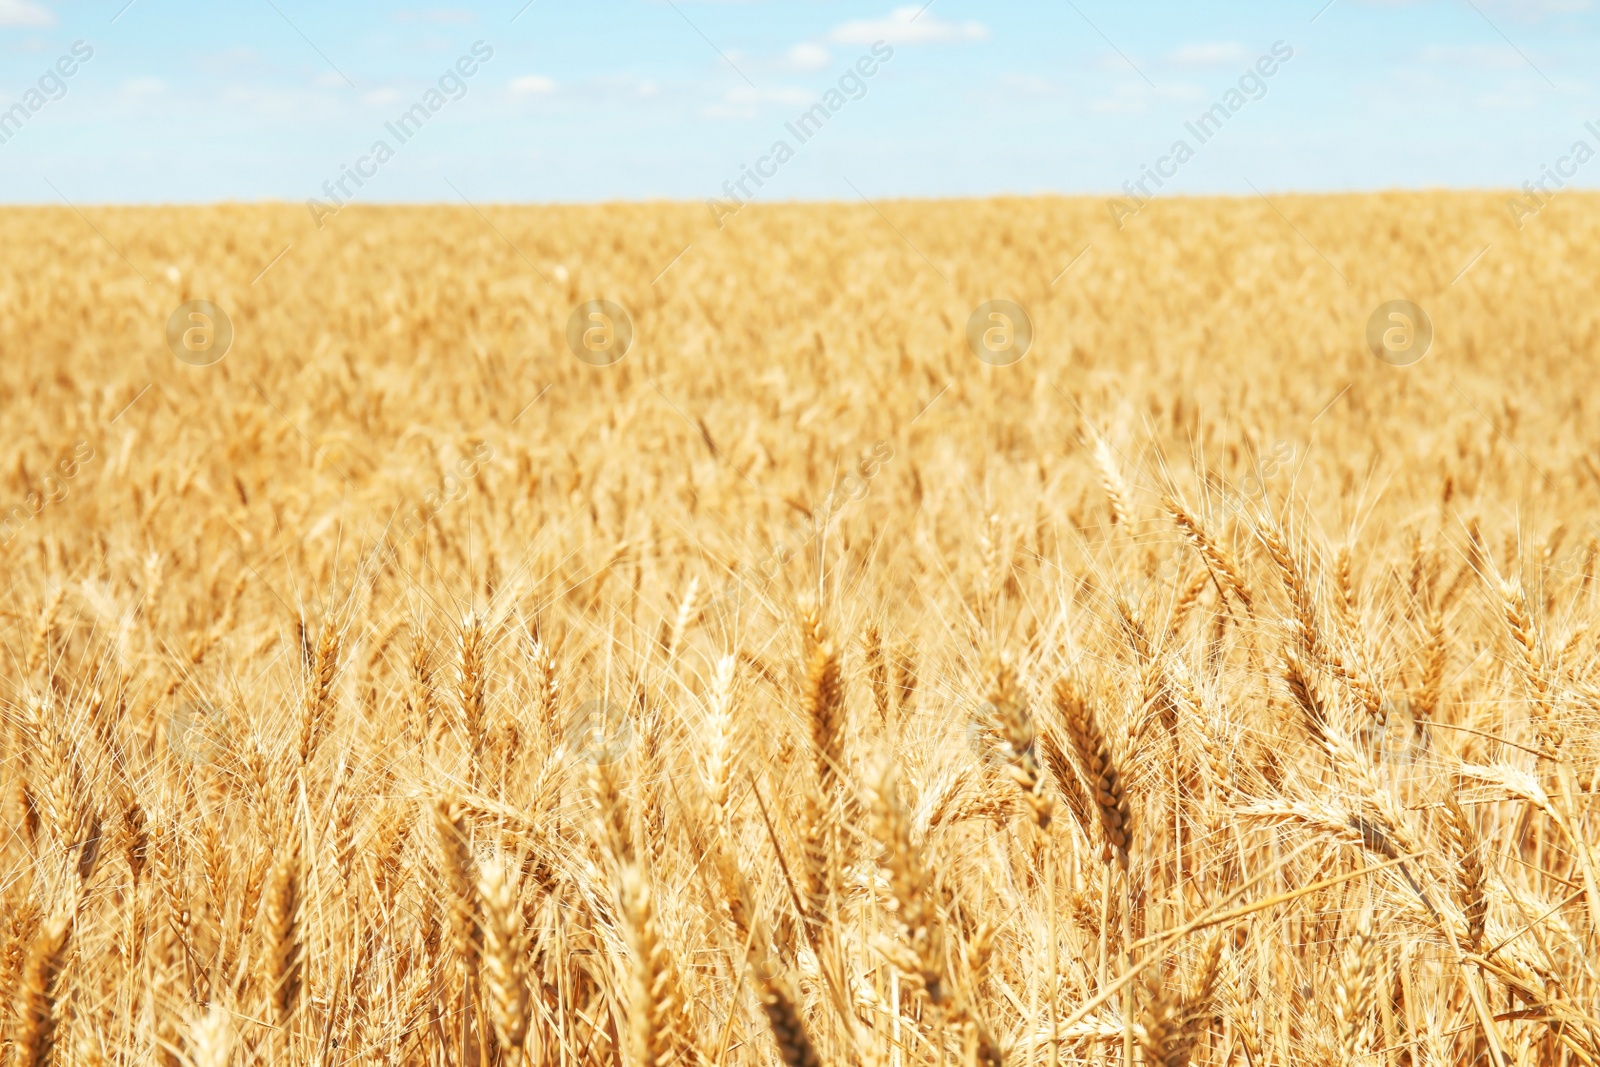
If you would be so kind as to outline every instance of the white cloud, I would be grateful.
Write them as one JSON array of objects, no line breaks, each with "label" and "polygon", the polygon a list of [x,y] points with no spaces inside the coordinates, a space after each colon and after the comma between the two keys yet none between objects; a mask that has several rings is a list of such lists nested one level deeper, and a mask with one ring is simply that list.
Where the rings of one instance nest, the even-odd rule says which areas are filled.
[{"label": "white cloud", "polygon": [[326,93],[299,87],[285,88],[260,84],[243,83],[225,86],[220,93],[220,99],[224,103],[258,116],[275,117],[303,115],[308,109],[325,108],[328,103]]},{"label": "white cloud", "polygon": [[1190,66],[1206,66],[1238,62],[1246,57],[1246,48],[1237,42],[1196,42],[1183,45],[1170,53],[1168,58],[1175,64]]},{"label": "white cloud", "polygon": [[829,65],[831,57],[827,49],[815,43],[802,43],[796,45],[789,50],[787,57],[788,66],[794,70],[809,71],[824,69]]},{"label": "white cloud", "polygon": [[145,76],[134,78],[124,82],[121,88],[121,93],[124,98],[137,101],[149,99],[164,94],[167,88],[166,83],[158,78]]},{"label": "white cloud", "polygon": [[[1483,5],[1491,11],[1524,21],[1536,21],[1546,16],[1585,11],[1593,9],[1593,0],[1479,0]],[[1410,7],[1429,2],[1429,0],[1353,0],[1358,6],[1384,8]]]},{"label": "white cloud", "polygon": [[1114,95],[1092,101],[1089,106],[1091,111],[1099,113],[1141,113],[1147,110],[1152,100],[1193,100],[1204,95],[1199,86],[1181,83],[1164,85],[1153,89],[1143,82],[1127,81],[1118,85]]},{"label": "white cloud", "polygon": [[400,11],[394,13],[393,18],[397,21],[405,23],[424,23],[454,25],[477,22],[477,14],[466,10],[441,8],[421,11]]},{"label": "white cloud", "polygon": [[1512,47],[1501,45],[1432,45],[1423,49],[1422,58],[1424,62],[1453,66],[1492,69],[1508,69],[1522,67],[1525,61]]},{"label": "white cloud", "polygon": [[604,95],[610,99],[623,99],[646,100],[658,98],[663,94],[664,89],[662,83],[648,78],[640,78],[632,74],[613,74],[611,75],[598,75],[583,82],[584,91]]},{"label": "white cloud", "polygon": [[1478,106],[1489,110],[1526,112],[1535,110],[1540,102],[1540,98],[1534,94],[1502,92],[1490,92],[1481,94],[1477,98]]},{"label": "white cloud", "polygon": [[905,5],[893,9],[887,16],[875,19],[847,21],[834,28],[828,38],[836,43],[857,45],[870,44],[883,40],[895,44],[960,42],[981,41],[990,36],[987,27],[977,21],[955,22],[945,20],[928,12],[925,5]]},{"label": "white cloud", "polygon": [[725,119],[746,119],[758,117],[762,104],[778,104],[803,107],[813,103],[816,98],[814,94],[798,88],[784,87],[769,89],[753,89],[743,85],[726,91],[722,102],[705,108],[704,113],[707,117]]},{"label": "white cloud", "polygon": [[41,28],[56,25],[56,15],[43,5],[29,0],[0,0],[0,27],[18,27]]},{"label": "white cloud", "polygon": [[514,95],[525,96],[532,96],[545,95],[554,92],[557,87],[555,81],[547,76],[539,75],[524,75],[513,78],[509,83],[509,88]]},{"label": "white cloud", "polygon": [[1004,74],[1000,78],[1001,84],[1012,90],[1033,96],[1052,96],[1059,92],[1061,87],[1051,80],[1036,75]]},{"label": "white cloud", "polygon": [[815,95],[801,88],[783,87],[767,89],[754,89],[744,86],[739,86],[728,90],[725,95],[729,103],[777,103],[807,105],[813,102]]},{"label": "white cloud", "polygon": [[363,95],[363,102],[372,105],[384,105],[394,103],[402,99],[402,94],[394,89],[386,88],[369,91]]}]

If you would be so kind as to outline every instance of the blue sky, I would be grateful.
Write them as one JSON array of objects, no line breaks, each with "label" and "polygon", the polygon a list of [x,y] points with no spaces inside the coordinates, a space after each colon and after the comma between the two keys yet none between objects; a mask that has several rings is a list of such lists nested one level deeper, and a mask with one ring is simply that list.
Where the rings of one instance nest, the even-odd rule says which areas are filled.
[{"label": "blue sky", "polygon": [[[701,0],[500,0],[439,6],[297,0],[233,0],[225,5],[168,0],[0,0],[0,111],[45,100],[0,147],[0,202],[133,202],[284,199],[304,202],[385,140],[395,152],[360,189],[345,185],[360,202],[456,200],[551,201],[713,197],[784,138],[796,151],[759,190],[758,200],[907,196],[1114,192],[1184,138],[1196,149],[1162,194],[1409,187],[1518,187],[1564,156],[1580,137],[1600,149],[1600,70],[1600,12],[1591,0],[1299,0],[1270,3],[936,0],[929,6],[823,0],[708,2]],[[786,129],[881,39],[895,52],[803,146]],[[404,145],[386,129],[481,40],[493,53]],[[1213,138],[1200,145],[1184,124],[1221,101],[1278,41],[1293,52]],[[80,39],[94,51],[70,76],[28,96]],[[1573,185],[1600,185],[1598,160],[1578,169]]]}]

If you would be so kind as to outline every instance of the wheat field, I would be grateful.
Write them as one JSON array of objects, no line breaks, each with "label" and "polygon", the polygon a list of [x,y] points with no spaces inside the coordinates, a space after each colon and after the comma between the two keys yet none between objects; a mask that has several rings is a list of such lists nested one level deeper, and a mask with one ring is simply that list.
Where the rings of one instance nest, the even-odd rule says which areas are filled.
[{"label": "wheat field", "polygon": [[[1568,193],[1519,225],[1500,194],[1404,194],[1155,201],[1117,229],[1102,200],[1052,198],[749,207],[718,228],[704,205],[349,207],[318,230],[300,205],[5,210],[0,262],[3,807],[0,812],[0,1022],[12,1064],[352,1064],[744,1067],[1600,1063],[1597,513],[1600,198]],[[1368,349],[1368,317],[1395,298],[1422,306],[1434,330],[1425,356],[1397,367]],[[1005,367],[976,358],[968,318],[992,298],[1027,309],[1032,346]],[[590,298],[625,308],[633,339],[617,361],[578,359],[568,324]],[[221,358],[182,358],[194,299],[223,310],[233,334]]]}]

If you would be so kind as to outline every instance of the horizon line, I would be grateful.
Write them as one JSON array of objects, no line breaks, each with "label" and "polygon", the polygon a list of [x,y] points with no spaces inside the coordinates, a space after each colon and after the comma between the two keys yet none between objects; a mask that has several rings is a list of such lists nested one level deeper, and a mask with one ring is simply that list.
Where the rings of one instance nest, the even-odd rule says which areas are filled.
[{"label": "horizon line", "polygon": [[[266,197],[257,199],[78,201],[71,206],[58,200],[0,201],[0,210],[9,209],[94,207],[101,208],[244,207],[291,207],[304,210],[309,200]],[[1276,196],[1311,198],[1368,197],[1399,195],[1502,196],[1525,197],[1528,191],[1512,187],[1428,185],[1331,190],[1270,188],[1266,191]],[[951,203],[1009,200],[1039,200],[1136,201],[1120,190],[1107,192],[1007,192],[976,194],[879,194],[875,200],[894,202]],[[709,203],[730,203],[726,197],[687,198],[663,196],[588,200],[484,199],[474,203],[506,207],[537,207],[682,206],[703,208]],[[423,208],[454,207],[472,211],[472,205],[442,198],[362,201],[347,201],[339,210],[363,208]],[[1165,201],[1244,201],[1261,199],[1260,192],[1167,193],[1145,199],[1145,207]],[[860,206],[860,199],[799,197],[780,200],[751,199],[743,201],[743,207]],[[1600,194],[1600,187],[1569,187],[1545,194],[1546,201],[1568,194]]]}]

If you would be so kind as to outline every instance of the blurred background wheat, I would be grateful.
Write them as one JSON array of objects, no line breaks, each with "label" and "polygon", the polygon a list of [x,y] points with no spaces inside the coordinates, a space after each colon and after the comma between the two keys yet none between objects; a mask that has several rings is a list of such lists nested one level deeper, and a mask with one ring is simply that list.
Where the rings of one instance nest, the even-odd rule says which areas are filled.
[{"label": "blurred background wheat", "polygon": [[[0,264],[4,753],[0,867],[0,1021],[12,1063],[727,1065],[1600,1063],[1596,562],[1597,199],[1572,192],[1518,232],[1493,195],[1421,194],[1158,201],[1117,231],[1098,200],[1025,199],[748,208],[718,231],[701,206],[350,208],[318,231],[299,207],[5,209]],[[1436,331],[1426,358],[1403,369],[1375,360],[1363,337],[1372,308],[1399,296],[1423,305]],[[636,336],[620,363],[590,367],[567,350],[568,315],[592,296],[626,307]],[[974,306],[1000,296],[1028,309],[1036,340],[1017,364],[985,366],[964,338]],[[162,335],[174,307],[210,299],[232,318],[233,346],[210,367],[175,361]]]}]

